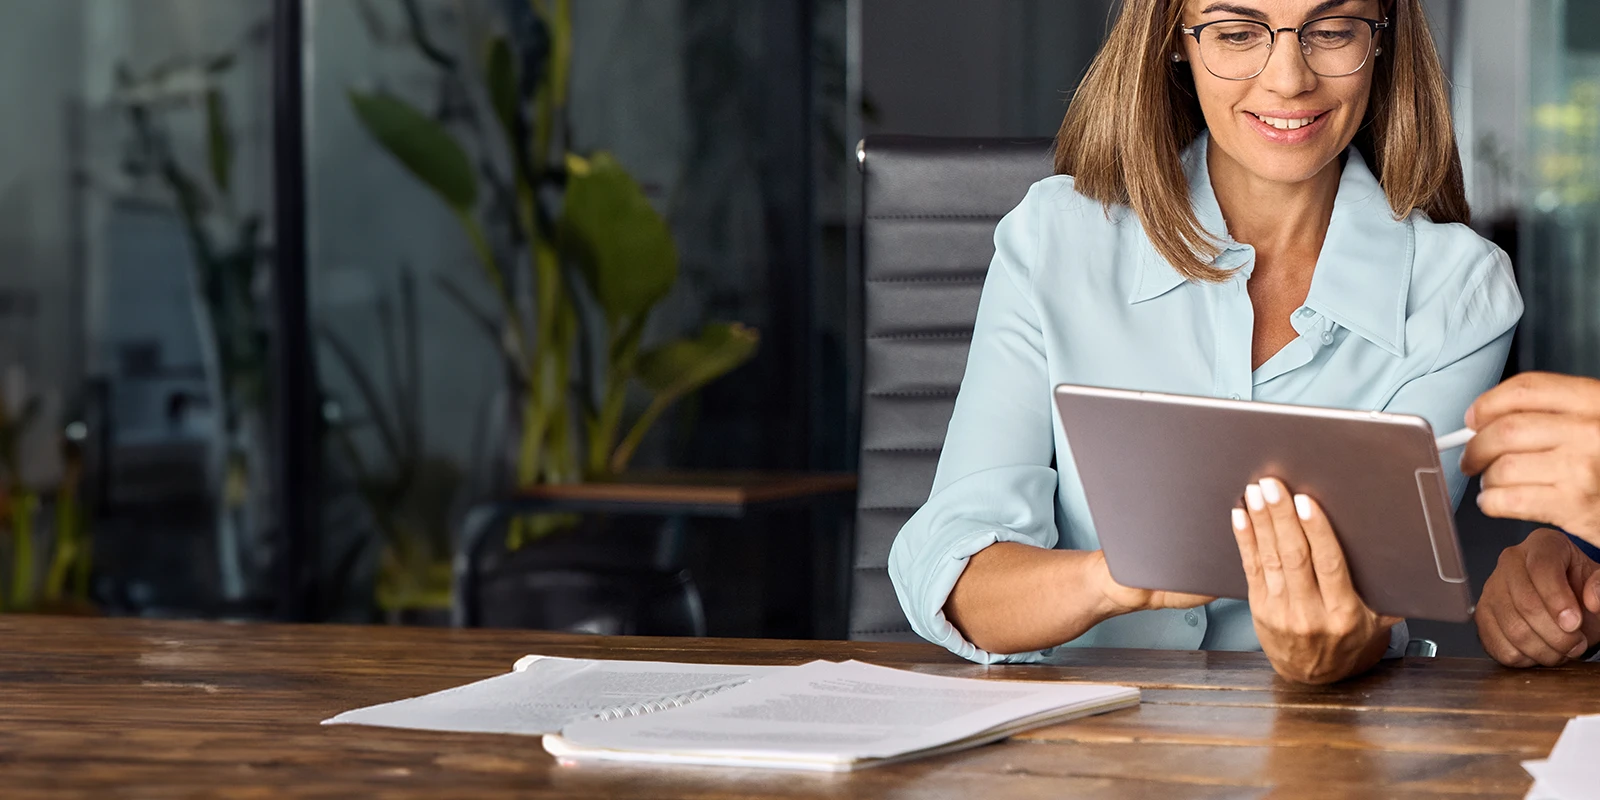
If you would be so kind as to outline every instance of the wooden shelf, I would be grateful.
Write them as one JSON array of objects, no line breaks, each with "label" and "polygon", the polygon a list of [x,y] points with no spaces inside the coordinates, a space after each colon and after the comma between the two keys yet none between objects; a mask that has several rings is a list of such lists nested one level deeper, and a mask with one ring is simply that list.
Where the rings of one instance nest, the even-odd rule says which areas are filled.
[{"label": "wooden shelf", "polygon": [[853,493],[857,486],[857,476],[851,473],[672,471],[643,471],[627,474],[614,481],[568,484],[544,484],[518,492],[519,499],[554,502],[566,506],[578,503],[655,505],[714,506],[736,508],[831,497]]}]

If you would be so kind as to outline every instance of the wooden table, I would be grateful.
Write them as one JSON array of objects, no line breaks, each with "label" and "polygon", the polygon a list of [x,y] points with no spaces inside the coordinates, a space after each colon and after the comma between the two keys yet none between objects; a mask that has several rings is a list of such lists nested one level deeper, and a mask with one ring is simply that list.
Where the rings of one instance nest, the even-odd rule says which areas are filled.
[{"label": "wooden table", "polygon": [[[1600,712],[1600,667],[1585,665],[1538,671],[1506,671],[1485,660],[1411,659],[1382,668],[1366,678],[1328,689],[1287,686],[1254,654],[1106,650],[1077,652],[1066,665],[987,668],[965,663],[932,646],[749,640],[605,638],[512,631],[253,625],[0,615],[0,796],[173,797],[691,797],[703,800],[756,797],[1119,798],[1363,797],[1520,797],[1530,785],[1518,761],[1547,755],[1569,715]],[[515,658],[530,652],[569,656],[792,664],[818,657],[853,658],[940,674],[1013,679],[1117,681],[1142,687],[1143,706],[1033,732],[1007,742],[939,758],[838,776],[727,769],[609,766],[558,767],[531,737],[434,733],[316,724],[341,710],[449,687],[508,670]]]}]

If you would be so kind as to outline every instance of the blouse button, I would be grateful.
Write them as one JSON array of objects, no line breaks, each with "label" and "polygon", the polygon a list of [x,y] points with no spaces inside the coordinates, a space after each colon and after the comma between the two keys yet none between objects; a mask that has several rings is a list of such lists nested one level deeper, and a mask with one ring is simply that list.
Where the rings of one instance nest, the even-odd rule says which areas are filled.
[{"label": "blouse button", "polygon": [[1199,622],[1199,616],[1193,611],[1188,611],[1185,615],[1185,621],[1190,627],[1198,626]]},{"label": "blouse button", "polygon": [[1333,342],[1335,337],[1332,329],[1328,329],[1323,332],[1321,336],[1321,342],[1324,346],[1331,345]]}]

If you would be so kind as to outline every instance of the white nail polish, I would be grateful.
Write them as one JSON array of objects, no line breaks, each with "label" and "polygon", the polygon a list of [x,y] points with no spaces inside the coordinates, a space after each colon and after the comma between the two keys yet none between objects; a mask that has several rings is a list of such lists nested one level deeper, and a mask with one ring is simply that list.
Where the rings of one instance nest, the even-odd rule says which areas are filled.
[{"label": "white nail polish", "polygon": [[1255,484],[1251,484],[1246,487],[1246,500],[1247,504],[1251,510],[1259,511],[1264,508],[1263,493],[1261,487]]},{"label": "white nail polish", "polygon": [[1311,507],[1310,498],[1305,495],[1297,495],[1293,498],[1298,517],[1303,521],[1309,521],[1311,518]]},{"label": "white nail polish", "polygon": [[1232,524],[1235,529],[1242,531],[1246,528],[1248,520],[1246,513],[1242,508],[1234,508],[1232,511]]},{"label": "white nail polish", "polygon": [[1271,504],[1277,504],[1281,499],[1281,492],[1279,484],[1275,480],[1267,479],[1260,482],[1261,489],[1266,501]]}]

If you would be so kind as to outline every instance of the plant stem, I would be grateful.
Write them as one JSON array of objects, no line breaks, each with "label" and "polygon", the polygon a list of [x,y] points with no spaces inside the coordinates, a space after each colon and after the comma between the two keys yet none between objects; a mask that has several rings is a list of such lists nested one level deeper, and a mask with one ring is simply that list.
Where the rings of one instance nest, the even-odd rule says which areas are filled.
[{"label": "plant stem", "polygon": [[506,331],[511,340],[509,344],[514,351],[511,362],[525,369],[524,361],[527,351],[526,338],[521,325],[521,318],[517,312],[515,300],[508,292],[504,278],[480,224],[465,212],[458,212],[457,216],[467,233],[470,243],[501,303],[506,319]]},{"label": "plant stem", "polygon": [[68,578],[79,559],[83,557],[81,537],[78,529],[74,494],[65,483],[62,490],[57,493],[55,501],[55,543],[44,589],[44,599],[46,603],[53,604],[59,602],[65,590]]},{"label": "plant stem", "polygon": [[14,540],[13,557],[13,573],[11,587],[11,611],[27,610],[32,604],[34,591],[33,521],[38,502],[38,496],[29,490],[16,490],[11,497],[11,526]]},{"label": "plant stem", "polygon": [[601,407],[594,422],[590,427],[590,433],[587,469],[592,477],[602,477],[612,474],[610,458],[620,431],[625,405],[628,382],[634,371],[643,330],[643,316],[636,319],[613,320],[611,337],[607,349],[608,368]]},{"label": "plant stem", "polygon": [[609,467],[613,475],[624,471],[627,467],[646,434],[664,412],[677,399],[677,395],[662,394],[655,396],[612,455]]}]

